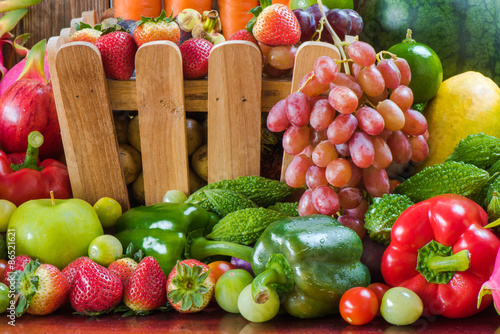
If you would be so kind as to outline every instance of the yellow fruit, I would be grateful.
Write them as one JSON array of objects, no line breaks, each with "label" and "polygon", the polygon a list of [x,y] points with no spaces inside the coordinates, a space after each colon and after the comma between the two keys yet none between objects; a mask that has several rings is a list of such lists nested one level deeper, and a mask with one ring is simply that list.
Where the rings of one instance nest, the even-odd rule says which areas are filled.
[{"label": "yellow fruit", "polygon": [[470,71],[449,78],[442,83],[436,95],[429,103],[424,111],[428,124],[429,138],[428,142],[429,148],[429,155],[419,169],[443,162],[453,151],[458,144],[460,140],[471,134],[483,133],[500,138],[500,88],[490,79],[477,72]]}]

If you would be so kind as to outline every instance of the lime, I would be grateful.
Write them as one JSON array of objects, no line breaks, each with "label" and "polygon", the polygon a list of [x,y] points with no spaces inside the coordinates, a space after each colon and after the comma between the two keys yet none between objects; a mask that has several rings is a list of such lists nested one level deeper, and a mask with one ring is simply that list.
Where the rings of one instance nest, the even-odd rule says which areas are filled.
[{"label": "lime", "polygon": [[115,237],[111,235],[101,235],[93,240],[90,244],[88,252],[89,258],[95,262],[101,265],[106,267],[114,261],[118,259],[123,253],[123,249],[122,245],[119,240]]},{"label": "lime", "polygon": [[93,206],[97,214],[103,228],[109,228],[114,226],[117,220],[122,214],[122,208],[120,204],[115,200],[109,197],[103,197],[98,200]]},{"label": "lime", "polygon": [[182,203],[184,203],[187,199],[187,195],[181,191],[177,190],[169,190],[169,192],[168,190],[164,196],[163,201],[163,202]]},{"label": "lime", "polygon": [[422,103],[428,101],[436,95],[443,80],[443,71],[441,62],[437,54],[429,47],[423,44],[415,42],[411,37],[411,30],[404,41],[391,47],[387,51],[407,61],[411,71],[411,80],[409,86],[412,89],[414,97],[414,103]]},{"label": "lime", "polygon": [[9,221],[12,214],[16,209],[16,205],[9,201],[1,198],[0,203],[0,232],[6,232]]},{"label": "lime", "polygon": [[[322,3],[330,9],[338,8],[341,9],[354,9],[353,0],[323,0]],[[291,0],[289,6],[291,10],[300,8],[305,9],[315,4],[317,4],[317,0]]]}]

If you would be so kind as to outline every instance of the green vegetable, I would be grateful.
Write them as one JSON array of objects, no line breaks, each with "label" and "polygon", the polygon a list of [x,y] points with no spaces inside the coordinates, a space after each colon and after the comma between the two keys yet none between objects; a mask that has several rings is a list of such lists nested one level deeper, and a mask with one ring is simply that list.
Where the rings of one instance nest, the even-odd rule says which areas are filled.
[{"label": "green vegetable", "polygon": [[284,213],[285,214],[291,217],[297,217],[299,216],[298,209],[298,202],[277,202],[277,203],[269,207],[268,208],[268,209],[273,210]]},{"label": "green vegetable", "polygon": [[373,202],[369,207],[365,215],[365,222],[364,227],[369,233],[370,238],[387,246],[390,242],[390,236],[393,225],[402,212],[412,205],[414,204],[407,196],[396,194],[385,194],[381,197],[374,198]]},{"label": "green vegetable", "polygon": [[374,47],[376,51],[387,50],[393,45],[401,41],[401,37],[406,34],[407,29],[411,29],[416,40],[431,47],[437,54],[442,61],[444,79],[471,70],[480,72],[500,85],[500,55],[498,51],[500,47],[500,26],[497,21],[500,16],[500,2],[496,0],[488,0],[477,2],[473,2],[465,0],[427,0],[423,1],[407,0],[365,0],[359,2],[357,10],[363,19],[364,28],[360,38]]},{"label": "green vegetable", "polygon": [[483,169],[487,169],[494,165],[500,158],[500,139],[482,133],[470,135],[460,141],[458,145],[450,156],[445,161],[460,161],[471,164]]},{"label": "green vegetable", "polygon": [[253,244],[260,236],[269,224],[279,219],[287,217],[288,216],[280,212],[263,208],[249,208],[230,213],[219,221],[213,228],[212,232],[206,236],[207,238],[215,240],[229,241],[246,245]]},{"label": "green vegetable", "polygon": [[498,160],[488,169],[487,170],[490,175],[492,175],[496,173],[500,173],[500,160]]},{"label": "green vegetable", "polygon": [[490,222],[500,218],[500,177],[497,177],[493,183],[489,186],[484,203],[487,208],[488,215]]},{"label": "green vegetable", "polygon": [[486,199],[487,193],[489,188],[491,184],[493,184],[500,175],[500,172],[497,172],[493,174],[490,174],[490,176],[485,184],[481,189],[479,192],[472,196],[470,198],[477,203],[482,206],[485,207],[487,206]]},{"label": "green vegetable", "polygon": [[235,191],[242,194],[252,201],[258,206],[263,207],[267,207],[283,200],[295,191],[295,189],[282,182],[265,178],[260,176],[244,176],[231,180],[223,180],[206,185],[192,194],[191,195],[186,202],[187,203],[202,205],[203,202],[208,201],[208,199],[204,191],[212,189],[226,189]]},{"label": "green vegetable", "polygon": [[468,198],[471,198],[478,193],[487,182],[490,176],[488,172],[473,165],[460,162],[450,161],[424,168],[423,170],[409,178],[394,189],[394,193],[408,196],[414,203],[417,203],[438,195],[448,193],[461,195]]},{"label": "green vegetable", "polygon": [[217,213],[221,218],[232,212],[243,209],[250,208],[256,208],[257,206],[254,202],[249,199],[244,195],[238,192],[232,190],[224,189],[207,189],[202,191],[208,200],[204,201],[201,201],[198,205],[210,211]]}]

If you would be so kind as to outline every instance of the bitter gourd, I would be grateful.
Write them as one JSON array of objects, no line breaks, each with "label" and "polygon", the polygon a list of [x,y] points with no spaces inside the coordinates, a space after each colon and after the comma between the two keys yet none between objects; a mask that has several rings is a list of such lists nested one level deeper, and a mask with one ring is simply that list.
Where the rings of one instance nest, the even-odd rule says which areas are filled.
[{"label": "bitter gourd", "polygon": [[454,161],[472,164],[480,168],[485,169],[489,168],[500,159],[500,139],[483,133],[470,135],[460,141],[458,145],[450,156],[445,161]]},{"label": "bitter gourd", "polygon": [[285,214],[291,217],[297,217],[299,216],[298,209],[298,202],[277,202],[277,203],[273,205],[268,207],[268,209],[277,211]]},{"label": "bitter gourd", "polygon": [[417,203],[438,195],[449,193],[461,195],[468,198],[472,198],[479,193],[490,177],[488,172],[471,164],[467,164],[462,162],[449,161],[441,164],[437,164],[426,168],[406,180],[394,189],[394,193],[408,196],[414,203]]},{"label": "bitter gourd", "polygon": [[226,189],[208,189],[203,191],[207,199],[197,204],[207,210],[218,214],[221,218],[232,212],[242,209],[249,208],[255,208],[258,206],[256,204],[241,193]]}]

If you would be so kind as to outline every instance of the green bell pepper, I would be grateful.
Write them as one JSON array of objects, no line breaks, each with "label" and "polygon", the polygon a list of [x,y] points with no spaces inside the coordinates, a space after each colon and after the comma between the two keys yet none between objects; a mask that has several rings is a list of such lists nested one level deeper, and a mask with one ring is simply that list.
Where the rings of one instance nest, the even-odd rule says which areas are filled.
[{"label": "green bell pepper", "polygon": [[253,271],[257,275],[252,284],[252,291],[256,303],[264,303],[267,299],[271,287],[277,290],[281,297],[281,304],[289,314],[302,318],[314,318],[337,313],[341,296],[347,290],[356,286],[367,286],[370,282],[370,274],[368,268],[360,262],[363,248],[361,240],[353,230],[343,226],[333,217],[321,215],[306,216],[281,219],[269,225],[257,241],[253,249],[242,245],[212,241],[192,235],[186,249],[186,256],[200,260],[207,256],[220,255],[230,255],[251,262]]},{"label": "green bell pepper", "polygon": [[125,250],[131,242],[136,250],[142,250],[146,256],[152,256],[158,261],[161,268],[166,275],[168,275],[177,262],[182,259],[183,254],[188,234],[196,230],[201,230],[204,235],[210,233],[213,227],[218,221],[221,218],[215,214],[195,205],[183,203],[165,203],[167,202],[133,208],[122,214],[118,219],[116,225],[116,237],[120,240]]}]

